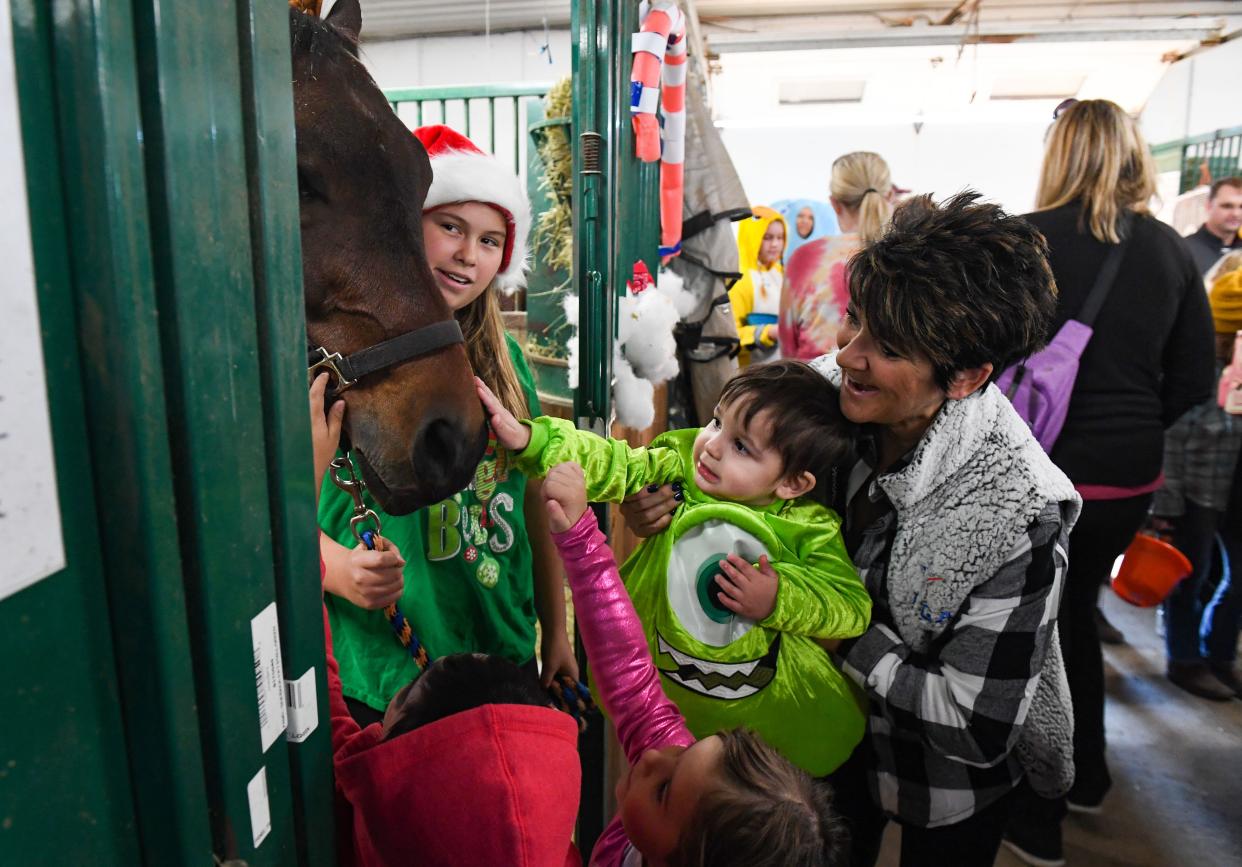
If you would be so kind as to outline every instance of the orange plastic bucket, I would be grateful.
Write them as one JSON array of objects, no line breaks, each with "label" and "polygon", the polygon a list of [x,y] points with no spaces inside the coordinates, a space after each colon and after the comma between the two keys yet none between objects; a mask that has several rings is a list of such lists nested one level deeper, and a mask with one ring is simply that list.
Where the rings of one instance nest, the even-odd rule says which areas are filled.
[{"label": "orange plastic bucket", "polygon": [[1119,568],[1112,577],[1112,589],[1125,601],[1140,607],[1152,607],[1164,601],[1180,581],[1191,573],[1192,565],[1183,553],[1172,545],[1150,535],[1139,533],[1122,556]]}]

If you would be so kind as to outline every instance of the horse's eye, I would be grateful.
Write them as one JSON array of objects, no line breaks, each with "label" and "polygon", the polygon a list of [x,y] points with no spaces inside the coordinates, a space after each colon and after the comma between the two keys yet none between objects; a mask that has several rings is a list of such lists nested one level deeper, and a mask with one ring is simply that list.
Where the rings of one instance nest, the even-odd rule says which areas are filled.
[{"label": "horse's eye", "polygon": [[325,198],[320,190],[310,178],[309,173],[299,167],[297,175],[299,196],[304,200],[322,200]]}]

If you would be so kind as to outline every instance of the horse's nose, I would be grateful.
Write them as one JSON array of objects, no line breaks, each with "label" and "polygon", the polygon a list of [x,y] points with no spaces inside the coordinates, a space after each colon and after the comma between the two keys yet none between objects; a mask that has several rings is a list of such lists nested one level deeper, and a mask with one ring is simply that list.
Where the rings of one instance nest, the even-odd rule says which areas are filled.
[{"label": "horse's nose", "polygon": [[469,437],[456,425],[444,418],[436,418],[425,424],[415,440],[413,456],[413,465],[421,484],[436,490],[446,490],[445,497],[464,487],[469,481],[467,471],[474,468],[460,466],[466,457]]}]

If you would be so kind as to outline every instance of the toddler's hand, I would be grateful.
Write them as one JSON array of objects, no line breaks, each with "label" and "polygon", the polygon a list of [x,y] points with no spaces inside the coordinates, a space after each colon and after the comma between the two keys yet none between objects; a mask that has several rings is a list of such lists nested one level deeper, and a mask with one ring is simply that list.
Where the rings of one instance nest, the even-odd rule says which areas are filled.
[{"label": "toddler's hand", "polygon": [[719,597],[722,604],[735,613],[756,621],[763,620],[773,612],[776,603],[779,577],[770,564],[766,555],[761,556],[757,568],[734,552],[720,563],[723,574],[717,575],[716,580],[723,591]]},{"label": "toddler's hand", "polygon": [[338,448],[345,409],[345,401],[337,399],[330,407],[325,407],[325,395],[330,376],[326,373],[320,373],[310,386],[309,397],[316,498],[321,490],[323,478]]},{"label": "toddler's hand", "polygon": [[371,550],[360,544],[350,551],[345,585],[343,589],[345,598],[359,607],[368,610],[376,610],[398,601],[404,590],[403,572],[405,561],[396,545],[380,536],[374,538],[376,549]]},{"label": "toddler's hand", "polygon": [[500,445],[511,451],[519,452],[525,449],[529,443],[531,436],[530,429],[518,421],[501,403],[482,380],[475,376],[476,391],[490,420],[492,428]]},{"label": "toddler's hand", "polygon": [[574,526],[586,510],[587,504],[584,473],[580,465],[572,461],[553,466],[542,483],[542,490],[549,519],[550,530],[555,533],[565,532]]}]

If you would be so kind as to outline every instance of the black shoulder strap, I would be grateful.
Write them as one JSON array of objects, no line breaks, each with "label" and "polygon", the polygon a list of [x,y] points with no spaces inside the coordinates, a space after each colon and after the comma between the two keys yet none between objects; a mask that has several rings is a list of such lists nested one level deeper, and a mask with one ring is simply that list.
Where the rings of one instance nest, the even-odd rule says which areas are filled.
[{"label": "black shoulder strap", "polygon": [[1114,283],[1132,231],[1133,221],[1123,216],[1118,227],[1121,233],[1120,242],[1111,248],[1092,287],[1078,315],[1074,318],[1084,325],[1091,327],[1103,306]]}]

